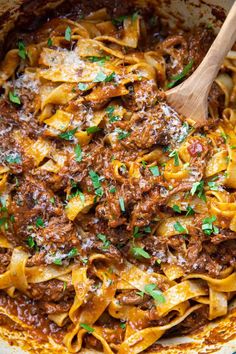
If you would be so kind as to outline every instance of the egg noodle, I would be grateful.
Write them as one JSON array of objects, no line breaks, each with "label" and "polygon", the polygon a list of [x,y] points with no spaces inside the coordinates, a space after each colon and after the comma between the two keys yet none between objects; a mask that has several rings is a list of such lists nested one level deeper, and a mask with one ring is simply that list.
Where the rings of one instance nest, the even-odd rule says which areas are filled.
[{"label": "egg noodle", "polygon": [[[1,98],[8,110],[8,128],[2,131],[0,177],[1,212],[0,225],[1,234],[0,239],[1,255],[8,255],[9,259],[0,275],[1,296],[18,306],[18,298],[31,300],[42,312],[46,302],[47,284],[55,284],[61,288],[60,298],[49,302],[59,306],[42,313],[62,334],[58,340],[48,332],[45,340],[58,342],[66,347],[69,353],[78,353],[83,347],[94,347],[106,354],[143,353],[171,329],[177,328],[195,313],[205,312],[209,321],[227,314],[229,302],[236,292],[236,274],[233,259],[217,258],[218,249],[235,242],[236,222],[236,51],[229,52],[215,83],[221,90],[225,107],[220,115],[210,106],[211,119],[215,122],[210,128],[196,129],[191,121],[178,116],[164,101],[164,90],[168,85],[167,57],[177,60],[178,35],[168,44],[165,40],[150,50],[138,50],[138,44],[145,32],[145,23],[138,12],[112,21],[105,8],[75,22],[65,18],[53,19],[42,26],[30,42],[20,41],[19,48],[8,51],[0,66],[0,83],[4,91]],[[1,302],[0,312],[28,329],[33,325]],[[201,268],[193,254],[192,264],[188,251],[197,244],[199,258],[203,249],[210,254]],[[207,268],[212,259],[218,263],[214,273]],[[37,298],[33,290],[43,287],[43,293]],[[155,243],[160,241],[165,249],[163,254]],[[138,98],[133,106],[129,101],[134,94]],[[8,138],[8,150],[2,142]],[[63,223],[56,223],[59,217],[63,218]],[[162,137],[156,135],[162,129]]]}]

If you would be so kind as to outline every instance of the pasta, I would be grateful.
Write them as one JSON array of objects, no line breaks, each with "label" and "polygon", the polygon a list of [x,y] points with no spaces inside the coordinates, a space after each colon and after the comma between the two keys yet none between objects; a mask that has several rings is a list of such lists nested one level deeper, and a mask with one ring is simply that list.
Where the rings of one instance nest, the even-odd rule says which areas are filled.
[{"label": "pasta", "polygon": [[[65,348],[70,353],[78,353],[83,348],[95,349],[104,353],[133,354],[153,351],[158,340],[163,336],[188,333],[211,320],[227,314],[229,303],[236,291],[235,259],[236,255],[236,76],[236,51],[230,51],[214,84],[209,99],[209,126],[196,129],[188,117],[181,117],[165,103],[165,90],[177,84],[199,64],[204,54],[194,57],[189,43],[212,42],[213,36],[210,29],[202,28],[192,38],[182,31],[166,29],[168,35],[160,40],[149,34],[157,28],[140,12],[112,18],[104,8],[75,21],[65,17],[50,20],[36,31],[33,41],[26,38],[7,52],[0,66],[1,97],[0,196],[0,308],[1,318],[7,317],[27,330],[33,328],[43,340]],[[23,305],[27,311],[16,311]]]}]

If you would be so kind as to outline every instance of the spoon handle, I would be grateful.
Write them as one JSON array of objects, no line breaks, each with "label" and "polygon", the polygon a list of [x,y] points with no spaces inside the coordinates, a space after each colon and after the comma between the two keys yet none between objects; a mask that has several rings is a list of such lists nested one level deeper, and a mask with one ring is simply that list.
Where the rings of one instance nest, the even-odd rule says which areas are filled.
[{"label": "spoon handle", "polygon": [[193,76],[194,76],[193,80],[195,81],[194,86],[197,84],[198,88],[208,94],[213,81],[216,77],[225,57],[230,49],[231,49],[236,40],[236,0],[228,13],[228,15],[219,32],[208,52],[203,60],[196,70]]}]

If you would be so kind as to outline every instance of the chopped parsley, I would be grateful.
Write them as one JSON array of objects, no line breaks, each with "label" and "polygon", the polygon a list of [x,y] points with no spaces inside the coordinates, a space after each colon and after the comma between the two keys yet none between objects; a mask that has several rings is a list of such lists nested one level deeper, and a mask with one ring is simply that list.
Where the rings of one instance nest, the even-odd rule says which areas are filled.
[{"label": "chopped parsley", "polygon": [[47,43],[48,48],[49,47],[53,45],[52,39],[50,38],[48,38]]},{"label": "chopped parsley", "polygon": [[126,323],[125,322],[121,322],[120,324],[120,328],[122,328],[124,330],[126,327]]},{"label": "chopped parsley", "polygon": [[71,28],[68,26],[65,31],[65,37],[64,35],[65,40],[70,41],[71,41]]},{"label": "chopped parsley", "polygon": [[203,218],[202,225],[202,229],[205,234],[209,236],[213,233],[214,234],[218,234],[219,232],[219,228],[212,224],[217,220],[216,216],[210,216],[212,217],[208,217],[204,219]]},{"label": "chopped parsley", "polygon": [[181,213],[181,210],[179,206],[177,205],[173,205],[172,209],[173,209],[174,212]]},{"label": "chopped parsley", "polygon": [[113,72],[109,75],[106,75],[104,72],[100,71],[96,76],[93,81],[93,82],[97,83],[102,82],[109,82],[113,80],[114,80],[115,76],[115,72]]},{"label": "chopped parsley", "polygon": [[61,258],[57,258],[52,262],[56,265],[62,265],[62,259]]},{"label": "chopped parsley", "polygon": [[127,15],[123,15],[112,19],[112,23],[117,26],[117,25],[121,25],[126,18],[128,18],[128,17]]},{"label": "chopped parsley", "polygon": [[18,164],[22,162],[21,155],[15,152],[13,152],[11,153],[5,157],[5,161],[9,163],[10,164]]},{"label": "chopped parsley", "polygon": [[75,154],[75,158],[76,162],[80,162],[82,161],[83,153],[80,145],[78,144],[77,144],[74,149]]},{"label": "chopped parsley", "polygon": [[64,132],[60,134],[59,133],[59,137],[63,139],[68,141],[72,141],[74,138],[74,136],[76,132],[78,129],[77,127],[73,129],[66,132]]},{"label": "chopped parsley", "polygon": [[103,242],[103,249],[107,249],[110,245],[111,243],[108,239],[107,241],[106,235],[102,234],[97,234],[97,238]]},{"label": "chopped parsley", "polygon": [[97,132],[101,130],[99,127],[95,126],[90,126],[92,127],[88,127],[86,130],[86,131],[88,134],[92,134]]},{"label": "chopped parsley", "polygon": [[187,211],[186,216],[194,215],[195,213],[194,209],[190,206],[187,206],[186,211]]},{"label": "chopped parsley", "polygon": [[209,184],[208,185],[210,189],[210,190],[215,191],[216,191],[220,188],[219,187],[216,182],[211,181],[207,183]]},{"label": "chopped parsley", "polygon": [[116,121],[120,120],[120,117],[118,116],[113,115],[115,108],[114,106],[108,106],[105,110],[108,115],[109,121],[111,123],[112,123]]},{"label": "chopped parsley", "polygon": [[153,175],[155,177],[160,176],[160,172],[158,166],[153,166],[149,167],[149,169]]},{"label": "chopped parsley", "polygon": [[186,233],[184,234],[188,233],[188,231],[185,227],[181,225],[181,223],[177,221],[174,225],[174,229],[178,232],[182,233]]},{"label": "chopped parsley", "polygon": [[37,228],[44,227],[45,227],[45,225],[43,219],[40,217],[39,216],[36,220],[36,224],[35,222]]},{"label": "chopped parsley", "polygon": [[121,211],[124,212],[125,212],[125,207],[124,198],[122,197],[119,198],[119,203]]},{"label": "chopped parsley", "polygon": [[100,182],[101,180],[101,178],[95,171],[91,170],[89,171],[89,175],[93,184],[93,185],[95,192],[96,196],[102,197],[103,193],[103,189]]},{"label": "chopped parsley", "polygon": [[109,190],[110,193],[114,194],[116,192],[116,188],[113,186],[111,186]]},{"label": "chopped parsley", "polygon": [[25,60],[27,56],[27,53],[25,45],[23,41],[21,39],[18,43],[18,54],[21,58]]},{"label": "chopped parsley", "polygon": [[131,251],[133,255],[133,256],[137,258],[142,257],[146,259],[152,258],[151,257],[148,252],[146,252],[143,248],[137,247],[132,247]]},{"label": "chopped parsley", "polygon": [[165,298],[162,292],[158,289],[157,290],[156,284],[146,284],[144,288],[144,292],[149,295],[156,301],[160,303],[164,303],[165,302]]},{"label": "chopped parsley", "polygon": [[122,140],[126,138],[130,135],[130,133],[126,131],[119,128],[116,128],[115,131],[116,134],[117,132],[117,136],[118,140]]},{"label": "chopped parsley", "polygon": [[138,238],[143,236],[143,234],[139,232],[139,227],[137,226],[135,226],[133,232],[133,234],[134,238]]},{"label": "chopped parsley", "polygon": [[30,235],[27,239],[27,243],[30,248],[34,248],[36,245],[36,243],[33,237],[31,236]]},{"label": "chopped parsley", "polygon": [[198,194],[196,195],[201,199],[206,202],[206,196],[204,190],[204,181],[201,181],[193,183],[192,187],[190,192],[193,197],[194,194]]},{"label": "chopped parsley", "polygon": [[83,91],[87,90],[88,86],[87,84],[83,83],[79,83],[78,86],[79,90]]},{"label": "chopped parsley", "polygon": [[172,88],[173,87],[181,81],[182,81],[183,78],[189,73],[193,66],[194,62],[193,60],[189,60],[191,61],[184,67],[182,72],[172,77],[171,76],[171,80],[167,85],[168,88]]},{"label": "chopped parsley", "polygon": [[72,258],[78,255],[78,251],[74,246],[69,252],[67,255],[68,258]]},{"label": "chopped parsley", "polygon": [[110,56],[104,56],[100,57],[96,56],[91,56],[87,58],[90,60],[88,61],[95,63],[95,62],[99,64],[98,65],[102,66],[104,65],[106,61],[110,60]]},{"label": "chopped parsley", "polygon": [[94,328],[90,327],[89,325],[84,323],[80,323],[80,327],[84,329],[89,333],[90,333],[94,332]]},{"label": "chopped parsley", "polygon": [[173,150],[169,155],[169,157],[173,157],[174,159],[174,164],[175,166],[179,166],[179,156],[177,151],[175,150]]},{"label": "chopped parsley", "polygon": [[9,98],[10,102],[20,105],[21,103],[21,101],[19,97],[15,92],[9,91]]},{"label": "chopped parsley", "polygon": [[55,204],[55,199],[56,198],[52,197],[50,199],[51,204],[55,205],[53,204]]}]

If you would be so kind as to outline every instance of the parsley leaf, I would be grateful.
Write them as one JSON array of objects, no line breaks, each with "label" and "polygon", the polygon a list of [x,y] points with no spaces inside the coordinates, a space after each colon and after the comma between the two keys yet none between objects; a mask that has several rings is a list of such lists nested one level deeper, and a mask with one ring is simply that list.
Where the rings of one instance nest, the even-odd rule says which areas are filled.
[{"label": "parsley leaf", "polygon": [[52,262],[56,265],[62,265],[62,259],[61,258],[57,258]]},{"label": "parsley leaf", "polygon": [[21,58],[25,60],[27,56],[26,48],[24,43],[21,39],[18,43],[18,54]]},{"label": "parsley leaf", "polygon": [[39,216],[36,220],[36,224],[35,222],[36,226],[36,227],[40,228],[41,227],[45,227],[45,225],[43,219],[40,217]]},{"label": "parsley leaf", "polygon": [[187,206],[186,211],[187,211],[186,216],[194,215],[195,213],[194,209],[190,206]]},{"label": "parsley leaf", "polygon": [[128,18],[128,17],[127,15],[123,15],[112,19],[112,23],[115,25],[121,25],[123,23],[124,19]]},{"label": "parsley leaf", "polygon": [[117,138],[119,139],[117,140],[122,140],[126,138],[130,135],[130,133],[119,128],[117,128],[115,129],[115,133],[119,134],[118,135]]},{"label": "parsley leaf", "polygon": [[125,329],[126,327],[126,323],[125,322],[121,322],[120,324],[120,328]]},{"label": "parsley leaf", "polygon": [[94,328],[90,327],[89,325],[84,323],[80,323],[80,327],[84,329],[89,333],[90,333],[94,332]]},{"label": "parsley leaf", "polygon": [[143,234],[139,232],[139,227],[137,226],[135,226],[133,232],[133,234],[134,238],[138,238],[143,236]]},{"label": "parsley leaf", "polygon": [[182,72],[176,75],[171,78],[171,83],[170,81],[167,85],[168,88],[172,88],[173,87],[186,76],[192,68],[194,63],[193,59],[192,61],[191,59],[190,62],[184,67]]},{"label": "parsley leaf", "polygon": [[77,127],[73,129],[62,133],[58,135],[61,138],[68,141],[72,141],[74,139],[74,135],[78,129]]},{"label": "parsley leaf", "polygon": [[110,246],[111,243],[108,239],[107,241],[106,235],[102,234],[97,234],[97,238],[103,242],[103,248],[106,249]]},{"label": "parsley leaf", "polygon": [[111,186],[109,190],[110,193],[114,194],[116,191],[116,190],[115,186]]},{"label": "parsley leaf", "polygon": [[95,56],[92,56],[88,57],[89,61],[94,63],[95,62],[99,63],[97,64],[101,66],[103,66],[104,65],[106,61],[110,60],[110,56],[105,56],[101,57]]},{"label": "parsley leaf", "polygon": [[36,243],[33,237],[31,236],[30,235],[27,239],[27,243],[30,248],[34,248],[36,245]]},{"label": "parsley leaf", "polygon": [[75,158],[76,162],[80,162],[82,161],[83,153],[80,145],[78,144],[77,144],[74,149],[75,154]]},{"label": "parsley leaf", "polygon": [[95,190],[95,194],[100,197],[102,197],[103,193],[103,189],[100,182],[101,178],[95,171],[91,170],[89,171],[89,175],[93,184],[93,186]]},{"label": "parsley leaf", "polygon": [[156,301],[160,303],[164,303],[165,302],[165,298],[161,291],[160,290],[156,288],[156,284],[146,284],[144,288],[144,292],[149,295]]},{"label": "parsley leaf", "polygon": [[188,230],[184,227],[181,225],[181,223],[177,221],[174,225],[175,230],[181,233],[188,233]]},{"label": "parsley leaf", "polygon": [[86,130],[87,133],[90,134],[95,133],[101,130],[99,127],[95,126],[90,126],[92,127],[88,127]]},{"label": "parsley leaf", "polygon": [[83,91],[87,90],[88,86],[87,84],[83,83],[79,83],[78,86],[79,90]]},{"label": "parsley leaf", "polygon": [[174,164],[175,166],[179,166],[179,156],[177,151],[175,150],[173,150],[169,155],[169,157],[173,157],[174,159]]},{"label": "parsley leaf", "polygon": [[174,209],[172,210],[178,213],[181,213],[181,210],[179,206],[177,205],[173,205],[172,209]]},{"label": "parsley leaf", "polygon": [[143,248],[137,247],[132,247],[131,251],[134,257],[138,257],[136,258],[142,257],[146,259],[152,258],[151,257]]},{"label": "parsley leaf", "polygon": [[10,155],[5,156],[5,161],[9,163],[10,164],[18,164],[22,162],[21,155],[16,152],[13,152],[9,154]]},{"label": "parsley leaf", "polygon": [[48,48],[49,47],[53,45],[52,39],[50,38],[48,38],[47,43]]},{"label": "parsley leaf", "polygon": [[206,202],[206,198],[204,190],[204,181],[201,181],[193,183],[192,187],[190,192],[192,196],[196,193],[199,198]]},{"label": "parsley leaf", "polygon": [[19,97],[15,92],[9,91],[9,100],[13,103],[20,105],[21,103],[21,101]]},{"label": "parsley leaf", "polygon": [[121,211],[124,212],[125,212],[125,205],[123,197],[120,197],[119,199],[119,203]]},{"label": "parsley leaf", "polygon": [[107,75],[103,72],[102,71],[98,72],[98,73],[94,79],[93,82],[98,82],[96,83],[103,82],[109,82],[113,80],[114,80],[115,76],[115,72],[113,72],[109,75]]},{"label": "parsley leaf", "polygon": [[65,37],[64,35],[65,40],[70,41],[71,39],[71,28],[68,26],[65,31]]},{"label": "parsley leaf", "polygon": [[149,167],[149,169],[152,173],[154,177],[155,175],[155,177],[160,176],[160,172],[158,166],[153,166]]},{"label": "parsley leaf", "polygon": [[68,258],[72,258],[78,255],[78,251],[74,246],[69,252],[67,255]]},{"label": "parsley leaf", "polygon": [[121,119],[120,118],[119,116],[115,116],[113,115],[115,108],[114,106],[109,106],[104,110],[107,112],[110,124],[111,123],[112,123]]},{"label": "parsley leaf", "polygon": [[213,223],[217,220],[216,216],[210,216],[212,217],[208,217],[204,219],[203,218],[202,225],[202,229],[205,234],[209,236],[213,233],[214,234],[218,234],[219,232],[219,231],[218,227],[214,226]]},{"label": "parsley leaf", "polygon": [[219,187],[216,182],[210,181],[209,183],[208,181],[208,185],[210,189],[211,190],[216,191],[220,188]]}]

